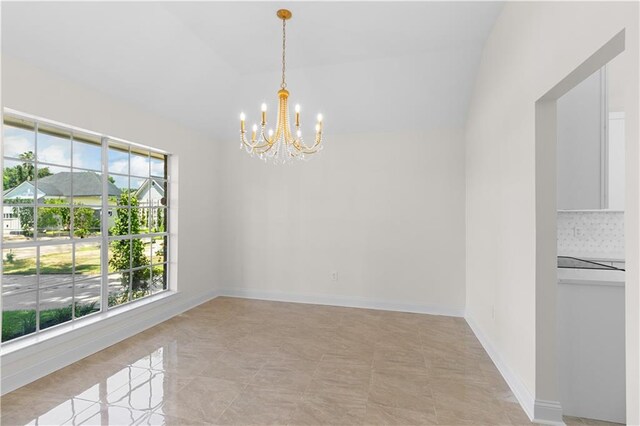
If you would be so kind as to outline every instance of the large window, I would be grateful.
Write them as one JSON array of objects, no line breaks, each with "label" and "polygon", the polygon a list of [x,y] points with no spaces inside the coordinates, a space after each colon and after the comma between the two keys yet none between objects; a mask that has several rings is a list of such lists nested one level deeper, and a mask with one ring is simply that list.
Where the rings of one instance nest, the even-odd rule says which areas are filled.
[{"label": "large window", "polygon": [[5,113],[3,131],[3,164],[2,267],[2,342],[14,339],[121,305],[168,289],[168,179],[166,154],[93,133],[11,113]]}]

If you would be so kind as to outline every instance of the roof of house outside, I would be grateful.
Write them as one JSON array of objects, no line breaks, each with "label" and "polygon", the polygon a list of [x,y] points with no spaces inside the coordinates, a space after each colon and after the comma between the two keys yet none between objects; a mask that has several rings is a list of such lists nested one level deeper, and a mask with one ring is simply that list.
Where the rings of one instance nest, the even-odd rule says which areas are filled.
[{"label": "roof of house outside", "polygon": [[[35,188],[32,182],[28,181],[24,181],[17,186],[3,191],[3,197],[6,199],[12,199],[16,200],[19,199],[32,200],[34,197]],[[46,195],[43,191],[38,191],[38,199]]]},{"label": "roof of house outside", "polygon": [[[102,177],[94,172],[62,172],[38,179],[38,189],[43,191],[49,196],[70,196],[72,192],[71,187],[73,182],[73,196],[102,196]],[[120,195],[121,191],[114,183],[108,181],[108,196],[115,196]]]},{"label": "roof of house outside", "polygon": [[151,186],[155,187],[159,194],[164,197],[165,193],[165,184],[163,179],[155,177],[151,177],[146,179],[145,181],[135,193],[136,197],[141,198],[149,190]]},{"label": "roof of house outside", "polygon": [[[42,193],[46,196],[58,196],[69,197],[72,193],[72,183],[73,185],[73,197],[92,196],[102,196],[102,177],[98,174],[94,172],[62,172],[38,179],[38,196]],[[108,181],[108,196],[116,196],[120,195],[121,191],[114,183]],[[33,186],[33,182],[25,182],[17,187],[8,190],[4,193],[5,198],[13,198],[11,193],[22,186],[26,183]]]}]

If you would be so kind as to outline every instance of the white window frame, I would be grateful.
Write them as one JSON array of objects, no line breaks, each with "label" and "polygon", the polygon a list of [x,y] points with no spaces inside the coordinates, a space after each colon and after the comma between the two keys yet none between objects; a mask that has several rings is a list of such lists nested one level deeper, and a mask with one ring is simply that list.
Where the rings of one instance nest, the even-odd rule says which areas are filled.
[{"label": "white window frame", "polygon": [[[150,298],[163,297],[174,291],[171,281],[171,249],[172,241],[170,225],[171,209],[169,189],[171,184],[171,153],[166,151],[107,135],[4,107],[1,124],[3,129],[0,133],[2,152],[0,159],[0,165],[4,171],[4,127],[6,118],[28,121],[34,124],[35,139],[34,166],[41,165],[59,167],[59,165],[38,161],[37,148],[38,125],[45,125],[71,134],[71,171],[84,169],[73,166],[73,133],[99,138],[102,150],[101,165],[102,182],[101,223],[100,236],[77,238],[72,233],[68,239],[60,240],[42,240],[37,237],[37,211],[40,206],[34,198],[34,238],[28,241],[14,242],[5,242],[4,237],[0,238],[0,254],[6,249],[17,248],[36,248],[36,289],[23,291],[36,293],[36,329],[32,332],[1,343],[4,345],[11,344],[48,333],[57,334],[56,330],[117,310],[122,307],[134,307],[138,304],[142,306],[146,305]],[[110,143],[115,143],[120,146],[127,146],[130,152],[134,148],[165,156],[165,203],[164,232],[158,232],[141,234],[109,235],[108,213],[112,208],[115,212],[116,206],[109,206],[108,179],[110,175],[108,154]],[[100,309],[82,317],[75,318],[75,275],[72,282],[72,315],[70,320],[48,327],[43,330],[40,329],[40,266],[38,260],[40,247],[54,245],[72,245],[72,267],[75,272],[75,244],[100,243],[101,256],[101,280]],[[109,292],[109,243],[113,240],[150,238],[152,242],[154,237],[165,237],[163,266],[164,270],[165,288],[160,291],[110,307],[108,306]],[[133,268],[131,262],[128,273],[147,267],[160,266],[151,259],[149,265]],[[3,213],[0,226],[4,230],[5,217]],[[0,199],[0,209],[4,208],[4,195]],[[127,177],[142,178],[131,174],[130,165]],[[34,183],[37,194],[37,176]],[[153,178],[150,171],[149,176],[150,183]],[[70,221],[73,225],[73,214]],[[0,288],[0,299],[3,293]],[[7,159],[15,160],[12,156]],[[131,205],[127,208],[131,211]]]}]

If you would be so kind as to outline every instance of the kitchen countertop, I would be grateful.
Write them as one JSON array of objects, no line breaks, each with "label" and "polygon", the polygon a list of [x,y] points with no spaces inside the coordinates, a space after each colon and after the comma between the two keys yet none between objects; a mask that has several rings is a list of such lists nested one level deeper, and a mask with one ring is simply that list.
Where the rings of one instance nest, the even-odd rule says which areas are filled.
[{"label": "kitchen countertop", "polygon": [[558,268],[583,269],[608,270],[624,270],[624,261],[613,259],[591,259],[582,257],[568,256],[557,256]]},{"label": "kitchen countertop", "polygon": [[571,284],[615,286],[624,286],[625,280],[625,272],[621,270],[582,269],[562,268],[557,269],[558,284]]}]

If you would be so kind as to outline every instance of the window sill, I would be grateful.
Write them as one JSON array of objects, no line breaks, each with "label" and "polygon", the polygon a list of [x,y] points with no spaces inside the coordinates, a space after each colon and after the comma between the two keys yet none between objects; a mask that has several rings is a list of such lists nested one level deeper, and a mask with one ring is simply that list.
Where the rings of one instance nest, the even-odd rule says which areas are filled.
[{"label": "window sill", "polygon": [[174,291],[164,291],[164,292],[122,305],[103,312],[91,315],[78,321],[53,327],[49,330],[45,330],[35,335],[17,339],[0,345],[0,356],[3,357],[30,348],[35,348],[44,343],[66,335],[72,338],[73,331],[81,331],[93,325],[101,323],[133,311],[144,311],[150,309],[155,305],[163,301],[167,301],[176,297],[178,293]]}]

